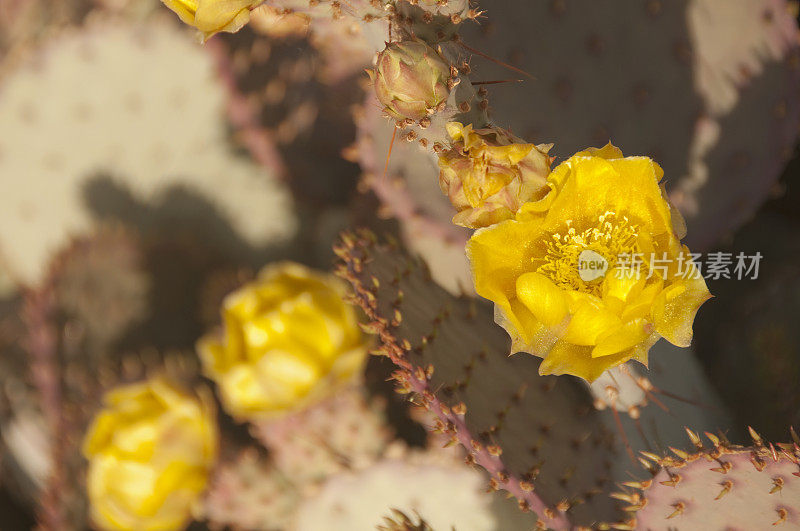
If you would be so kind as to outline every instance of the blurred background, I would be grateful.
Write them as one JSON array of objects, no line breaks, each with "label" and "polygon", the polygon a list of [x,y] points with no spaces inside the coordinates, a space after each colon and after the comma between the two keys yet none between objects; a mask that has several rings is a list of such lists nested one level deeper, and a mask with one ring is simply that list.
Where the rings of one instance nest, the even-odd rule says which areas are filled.
[{"label": "blurred background", "polygon": [[[195,341],[218,322],[221,299],[273,260],[293,260],[321,270],[331,270],[335,258],[332,248],[341,230],[362,225],[393,235],[430,264],[435,279],[452,291],[472,288],[463,248],[468,232],[449,223],[453,209],[438,188],[436,159],[408,143],[394,143],[384,178],[393,126],[383,118],[364,74],[375,54],[362,30],[348,19],[312,20],[259,8],[250,24],[235,34],[220,34],[204,43],[156,0],[1,0],[0,11],[0,517],[2,529],[31,529],[44,504],[62,505],[77,529],[85,527],[80,442],[104,388],[139,377],[152,365],[171,364],[193,372]],[[579,149],[612,141],[627,155],[650,155],[664,167],[668,192],[689,223],[687,242],[694,252],[762,253],[758,278],[708,280],[715,298],[702,307],[695,322],[694,354],[738,425],[752,426],[768,438],[785,439],[787,425],[800,426],[800,165],[797,147],[800,117],[800,53],[796,3],[779,0],[493,0],[480,24],[465,24],[462,36],[471,48],[530,73],[535,79],[487,85],[493,120],[532,143],[555,142],[552,154],[562,160]],[[395,397],[385,380],[392,368],[385,358],[372,358],[367,369],[367,394],[385,405],[383,421],[407,448],[423,448],[428,444],[417,415]],[[59,344],[56,359],[42,359],[35,351],[40,316],[30,292],[51,295]],[[517,74],[477,53],[470,63],[473,81],[507,80]],[[240,441],[247,430],[222,414],[221,424]],[[494,518],[515,518],[497,509]],[[53,476],[61,490],[53,497]]]}]

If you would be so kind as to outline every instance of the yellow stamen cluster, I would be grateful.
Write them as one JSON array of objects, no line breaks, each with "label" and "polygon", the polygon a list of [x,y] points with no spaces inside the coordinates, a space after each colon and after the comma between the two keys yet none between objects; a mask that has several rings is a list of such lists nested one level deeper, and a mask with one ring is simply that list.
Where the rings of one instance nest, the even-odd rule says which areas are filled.
[{"label": "yellow stamen cluster", "polygon": [[534,264],[539,264],[537,272],[542,273],[561,288],[579,291],[599,296],[602,289],[601,277],[588,281],[583,279],[579,273],[581,256],[587,251],[592,251],[604,259],[610,272],[616,266],[621,256],[627,255],[632,256],[640,252],[637,243],[639,231],[637,227],[631,224],[629,219],[623,215],[619,220],[614,212],[607,211],[597,218],[597,225],[578,232],[570,219],[566,223],[567,229],[565,233],[554,233],[546,244],[546,255],[542,258],[531,258]]}]

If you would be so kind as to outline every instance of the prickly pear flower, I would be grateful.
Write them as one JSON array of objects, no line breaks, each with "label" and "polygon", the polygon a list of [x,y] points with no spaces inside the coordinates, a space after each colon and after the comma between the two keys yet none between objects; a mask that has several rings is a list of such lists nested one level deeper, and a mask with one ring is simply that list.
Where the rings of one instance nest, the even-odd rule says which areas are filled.
[{"label": "prickly pear flower", "polygon": [[418,121],[435,112],[443,107],[449,95],[450,66],[436,50],[418,39],[389,43],[378,56],[375,68],[367,71],[373,82],[377,98],[384,107],[385,112],[394,118]]},{"label": "prickly pear flower", "polygon": [[159,377],[147,381],[114,389],[104,397],[104,407],[91,424],[83,444],[83,453],[89,462],[87,484],[92,520],[98,528],[110,530],[158,530],[183,529],[206,486],[208,476],[217,456],[218,438],[215,409],[210,395],[190,396]]},{"label": "prickly pear flower", "polygon": [[669,206],[661,181],[664,171],[648,157],[623,157],[620,151],[609,144],[605,148],[582,151],[558,166],[548,177],[549,193],[540,200],[524,204],[513,219],[476,231],[466,247],[471,261],[477,293],[495,303],[497,321],[512,336],[512,352],[526,352],[543,358],[539,371],[543,374],[572,374],[592,382],[608,369],[632,359],[647,365],[649,348],[662,336],[674,345],[685,347],[691,343],[693,320],[700,306],[711,296],[687,249],[680,241],[684,226],[679,214]]},{"label": "prickly pear flower", "polygon": [[203,33],[205,40],[219,32],[235,32],[242,28],[250,20],[250,10],[261,4],[265,0],[161,0],[165,5],[179,16],[184,23],[195,27]]},{"label": "prickly pear flower", "polygon": [[495,127],[473,130],[471,125],[465,126],[457,122],[447,123],[447,131],[453,142],[452,148],[439,157],[440,174],[439,179],[440,187],[458,211],[452,223],[471,228],[485,227],[513,217],[523,203],[540,199],[551,190],[547,185],[547,177],[550,171],[550,157],[546,154],[552,145],[539,145],[527,144],[503,130]]},{"label": "prickly pear flower", "polygon": [[286,262],[265,267],[256,280],[228,296],[223,303],[222,313],[224,333],[208,335],[197,344],[205,374],[218,384],[223,405],[228,412],[240,419],[256,419],[276,416],[299,409],[330,394],[358,376],[363,366],[368,348],[367,342],[359,327],[355,310],[343,301],[346,291],[342,283],[333,276],[313,271],[299,264]]}]

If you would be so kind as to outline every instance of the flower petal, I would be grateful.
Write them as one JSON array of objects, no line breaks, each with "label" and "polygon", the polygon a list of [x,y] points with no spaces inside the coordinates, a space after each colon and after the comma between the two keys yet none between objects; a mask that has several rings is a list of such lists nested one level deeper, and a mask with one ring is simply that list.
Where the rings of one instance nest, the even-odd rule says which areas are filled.
[{"label": "flower petal", "polygon": [[524,274],[517,279],[516,286],[516,296],[531,312],[536,319],[544,325],[550,328],[554,328],[561,324],[568,315],[569,307],[569,301],[564,291],[542,274],[533,272]]},{"label": "flower petal", "polygon": [[622,325],[622,321],[597,298],[587,294],[575,292],[568,292],[571,298],[570,309],[571,319],[562,338],[566,341],[577,345],[590,346],[595,345],[600,334],[610,329],[615,329]]},{"label": "flower petal", "polygon": [[630,298],[634,298],[644,289],[645,280],[642,275],[630,274],[623,268],[615,267],[608,271],[604,277],[603,286],[603,299],[610,296],[624,302]]},{"label": "flower petal", "polygon": [[511,311],[510,299],[516,297],[516,279],[530,270],[531,244],[540,238],[538,223],[522,223],[511,219],[493,226],[477,230],[467,244],[466,251],[470,260],[476,291],[479,295],[495,303],[504,311],[515,328],[521,326]]},{"label": "flower petal", "polygon": [[708,290],[705,281],[701,278],[688,280],[667,287],[658,294],[653,302],[651,314],[657,332],[671,343],[680,347],[686,347],[690,346],[693,334],[692,327],[695,316],[700,306],[712,296]]},{"label": "flower petal", "polygon": [[609,330],[598,336],[597,343],[591,354],[593,358],[612,355],[628,350],[646,341],[652,332],[653,325],[644,319],[637,319],[627,323],[616,329]]},{"label": "flower petal", "polygon": [[558,341],[553,346],[540,365],[538,372],[542,375],[555,374],[553,375],[569,374],[577,376],[590,382],[596,379],[608,369],[630,359],[632,354],[630,351],[598,358],[592,358],[591,354],[592,348],[587,346],[579,346],[563,341]]},{"label": "flower petal", "polygon": [[[556,231],[568,220],[574,222],[585,219],[594,220],[608,211],[627,217],[632,223],[646,227],[648,232],[659,234],[672,231],[669,207],[663,199],[656,178],[660,169],[651,159],[644,157],[630,157],[623,159],[607,160],[597,157],[573,157],[556,169],[548,180],[557,180],[558,193],[550,206],[544,227]],[[562,169],[567,164],[568,171]]]},{"label": "flower petal", "polygon": [[252,0],[199,0],[197,10],[195,14],[195,26],[205,33],[223,31],[236,31],[249,21],[249,7],[256,2]]}]

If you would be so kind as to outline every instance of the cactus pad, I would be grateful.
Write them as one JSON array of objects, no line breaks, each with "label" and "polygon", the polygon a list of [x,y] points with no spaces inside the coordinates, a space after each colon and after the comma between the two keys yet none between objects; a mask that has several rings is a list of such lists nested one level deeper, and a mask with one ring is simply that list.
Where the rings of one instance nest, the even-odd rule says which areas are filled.
[{"label": "cactus pad", "polygon": [[[288,190],[276,180],[278,161],[273,159],[270,174],[232,151],[222,113],[226,90],[216,77],[210,56],[192,41],[192,34],[175,28],[171,21],[151,20],[146,25],[101,19],[92,24],[48,38],[3,78],[0,106],[0,127],[15,134],[2,136],[0,168],[6,206],[0,213],[0,243],[10,274],[31,285],[42,276],[49,257],[75,234],[91,230],[99,213],[92,207],[115,208],[114,219],[123,219],[133,213],[121,211],[115,197],[99,196],[98,180],[111,183],[144,204],[159,205],[178,193],[201,199],[232,228],[226,234],[208,230],[203,236],[214,247],[227,249],[237,237],[256,247],[285,242],[295,233],[296,225]],[[167,221],[161,221],[161,228],[173,227],[180,220],[197,216],[198,206],[173,201]]]},{"label": "cactus pad", "polygon": [[747,448],[722,444],[715,436],[711,440],[716,444],[709,448],[702,448],[693,453],[678,452],[673,456],[655,460],[663,467],[650,481],[628,483],[628,491],[614,495],[630,503],[631,519],[618,525],[618,529],[730,529],[745,530],[768,529],[800,529],[800,448],[797,441],[793,444],[767,444],[753,431],[755,446]]},{"label": "cactus pad", "polygon": [[362,468],[376,460],[386,450],[391,438],[379,403],[368,401],[361,389],[351,387],[303,410],[280,419],[259,422],[251,426],[251,433],[270,449],[272,458],[279,469],[298,483],[315,482],[345,470]]},{"label": "cactus pad", "polygon": [[287,528],[301,496],[294,484],[273,467],[268,458],[262,456],[254,447],[243,451],[231,461],[220,464],[216,472],[203,502],[202,516],[213,529],[231,528],[244,530],[255,529],[274,531]]},{"label": "cactus pad", "polygon": [[478,300],[453,296],[432,281],[423,264],[389,245],[379,245],[369,233],[345,234],[336,252],[344,259],[338,273],[353,284],[357,301],[373,321],[366,327],[381,338],[382,345],[377,351],[390,357],[399,368],[394,375],[401,392],[409,393],[438,417],[437,428],[468,450],[467,462],[480,465],[489,473],[491,489],[504,489],[518,498],[521,508],[534,510],[545,525],[558,528],[566,527],[569,521],[586,526],[603,519],[615,519],[615,506],[602,496],[597,496],[611,480],[609,474],[616,449],[613,435],[604,427],[585,390],[575,379],[538,376],[539,358],[522,355],[508,356],[510,344],[507,335],[493,323],[491,308]]},{"label": "cactus pad", "polygon": [[412,454],[400,459],[385,459],[364,470],[336,475],[323,485],[319,493],[308,498],[299,508],[295,528],[299,531],[315,531],[321,529],[333,531],[348,531],[354,529],[371,529],[380,524],[384,513],[394,507],[408,513],[419,512],[434,529],[471,529],[477,531],[490,531],[496,529],[491,510],[491,497],[484,493],[481,476],[457,462],[442,463],[435,454]]}]

